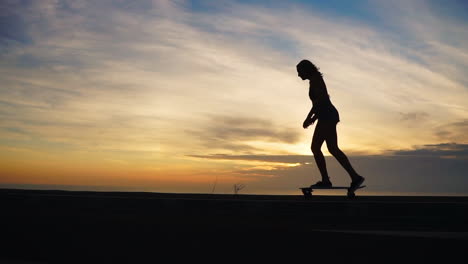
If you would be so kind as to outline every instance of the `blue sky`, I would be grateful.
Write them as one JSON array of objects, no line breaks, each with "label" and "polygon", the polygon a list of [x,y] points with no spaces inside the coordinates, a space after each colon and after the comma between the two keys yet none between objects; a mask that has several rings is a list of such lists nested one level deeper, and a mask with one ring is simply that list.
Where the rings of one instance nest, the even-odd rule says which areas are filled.
[{"label": "blue sky", "polygon": [[[340,146],[369,180],[369,192],[387,192],[468,193],[467,165],[468,123],[468,33],[467,4],[463,1],[128,1],[69,1],[65,0],[19,1],[1,2],[0,25],[0,144],[3,168],[0,172],[0,184],[43,184],[101,186],[117,189],[202,192],[210,189],[214,178],[219,178],[219,192],[230,192],[233,183],[241,182],[247,184],[246,193],[289,193],[294,187],[309,184],[320,179],[309,148],[313,129],[303,130],[301,124],[310,107],[307,91],[308,84],[297,77],[295,65],[305,57],[317,64],[323,73],[332,101],[339,110],[342,121],[338,126]],[[427,179],[436,182],[442,178],[424,167],[429,156],[432,164],[439,164],[449,185],[442,189],[436,184],[424,184]],[[348,184],[349,178],[331,157],[329,166],[336,183]],[[399,187],[399,183],[408,179],[409,175],[416,175],[409,186]],[[379,171],[379,167],[394,166],[392,171]]]}]

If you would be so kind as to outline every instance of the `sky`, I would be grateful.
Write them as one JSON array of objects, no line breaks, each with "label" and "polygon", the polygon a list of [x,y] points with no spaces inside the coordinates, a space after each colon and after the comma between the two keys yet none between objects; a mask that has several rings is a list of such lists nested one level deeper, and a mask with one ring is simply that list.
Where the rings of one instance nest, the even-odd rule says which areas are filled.
[{"label": "sky", "polygon": [[[323,74],[331,100],[340,113],[341,122],[337,125],[339,146],[346,153],[357,172],[365,177],[367,188],[359,192],[368,194],[449,195],[468,195],[468,7],[467,1],[224,1],[156,1],[6,0],[0,2],[0,187],[204,193],[233,193],[233,184],[246,185],[239,193],[262,194],[297,194],[299,187],[310,185],[321,179],[310,149],[314,126],[304,130],[301,124],[312,106],[308,96],[309,83],[297,77],[296,64],[303,59],[308,59],[317,65]],[[334,185],[349,185],[351,179],[323,145],[330,177]]]}]

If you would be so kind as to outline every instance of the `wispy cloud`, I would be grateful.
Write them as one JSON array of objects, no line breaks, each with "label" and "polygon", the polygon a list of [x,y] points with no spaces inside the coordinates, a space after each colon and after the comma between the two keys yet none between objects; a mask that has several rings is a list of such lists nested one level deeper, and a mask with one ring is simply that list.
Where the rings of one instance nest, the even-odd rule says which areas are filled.
[{"label": "wispy cloud", "polygon": [[403,121],[412,122],[421,122],[425,120],[429,117],[429,114],[425,112],[420,111],[422,112],[414,111],[416,112],[400,113],[402,122]]},{"label": "wispy cloud", "polygon": [[444,141],[448,141],[449,140],[455,142],[467,142],[466,136],[467,138],[468,124],[468,120],[464,119],[465,120],[461,120],[450,123],[437,126],[434,131],[435,135],[441,140]]},{"label": "wispy cloud", "polygon": [[273,121],[265,118],[263,119],[255,117],[238,117],[218,115],[211,115],[207,120],[205,126],[201,126],[198,130],[188,129],[191,135],[198,137],[199,141],[204,147],[213,151],[230,151],[237,152],[244,151],[261,153],[261,147],[257,144],[260,142],[266,143],[289,144],[297,143],[301,139],[301,134],[293,128],[275,125]]},{"label": "wispy cloud", "polygon": [[396,155],[408,156],[412,156],[427,157],[427,156],[444,158],[463,159],[468,160],[468,144],[446,143],[441,144],[432,144],[420,146],[413,150],[401,150],[394,153]]},{"label": "wispy cloud", "polygon": [[218,154],[214,154],[210,155],[190,155],[191,157],[200,158],[210,159],[231,160],[257,161],[261,161],[275,163],[290,163],[294,164],[299,163],[306,163],[311,162],[312,158],[310,155],[240,155]]}]

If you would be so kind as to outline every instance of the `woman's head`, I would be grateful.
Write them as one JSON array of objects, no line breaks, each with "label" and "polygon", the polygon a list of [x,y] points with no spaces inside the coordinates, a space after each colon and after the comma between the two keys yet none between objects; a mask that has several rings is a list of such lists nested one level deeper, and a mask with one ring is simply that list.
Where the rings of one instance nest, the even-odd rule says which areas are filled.
[{"label": "woman's head", "polygon": [[322,73],[318,70],[320,69],[313,64],[313,63],[308,60],[303,60],[299,62],[296,67],[297,69],[298,75],[302,80],[309,79],[309,80],[314,77],[317,76],[322,76]]}]

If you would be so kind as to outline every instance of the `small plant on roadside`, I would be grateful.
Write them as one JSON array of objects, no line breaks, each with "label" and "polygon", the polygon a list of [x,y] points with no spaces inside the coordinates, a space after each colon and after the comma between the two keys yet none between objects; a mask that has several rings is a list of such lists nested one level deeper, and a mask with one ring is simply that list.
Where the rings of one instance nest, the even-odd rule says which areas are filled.
[{"label": "small plant on roadside", "polygon": [[239,191],[245,187],[245,186],[244,184],[236,183],[238,184],[234,184],[234,194],[237,195]]}]

